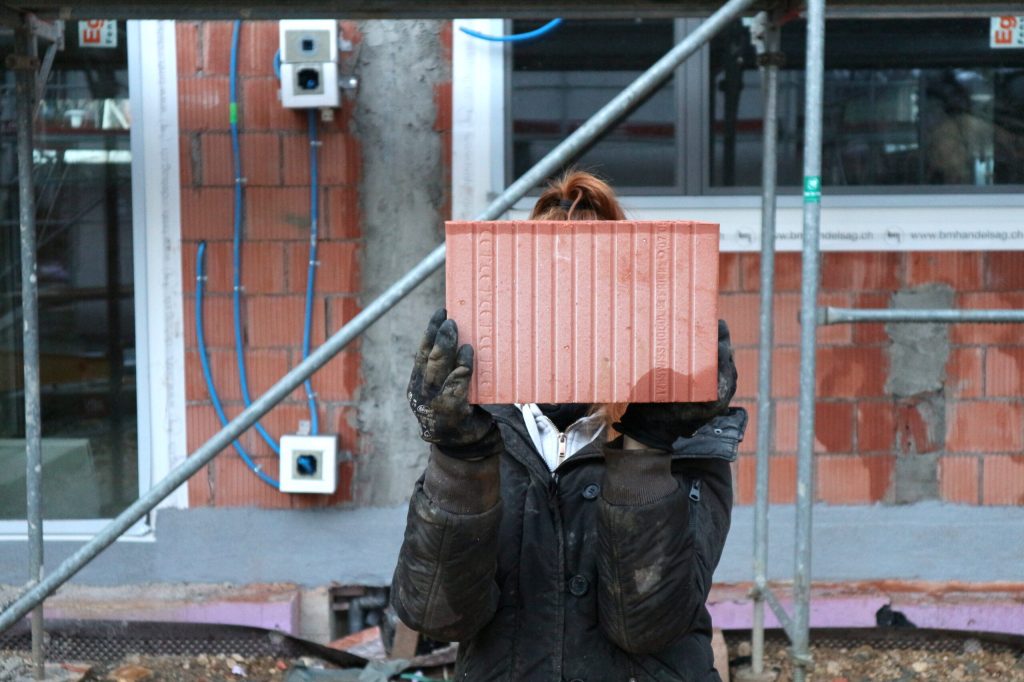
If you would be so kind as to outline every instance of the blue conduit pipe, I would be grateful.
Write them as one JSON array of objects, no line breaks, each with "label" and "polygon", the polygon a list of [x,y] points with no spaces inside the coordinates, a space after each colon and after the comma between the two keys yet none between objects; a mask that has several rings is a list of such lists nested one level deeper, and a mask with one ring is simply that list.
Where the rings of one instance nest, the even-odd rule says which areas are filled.
[{"label": "blue conduit pipe", "polygon": [[[308,265],[302,350],[302,360],[306,359],[310,354],[315,275],[317,266],[318,226],[319,201],[318,154],[319,143],[317,128],[316,109],[308,109],[308,128],[310,175],[310,213],[311,217],[309,259]],[[311,420],[311,435],[318,435],[318,411],[312,386],[311,379],[307,378],[304,384]]]},{"label": "blue conduit pipe", "polygon": [[[228,424],[228,419],[224,411],[212,376],[205,342],[203,320],[203,297],[206,277],[205,272],[205,255],[206,245],[205,241],[199,243],[197,252],[196,277],[195,325],[202,370],[212,404],[223,427]],[[264,472],[261,467],[254,462],[241,445],[237,439],[232,444],[240,457],[249,469],[253,471],[263,482],[275,489],[279,489],[279,482]]]},{"label": "blue conduit pipe", "polygon": [[464,27],[460,27],[461,31],[469,36],[483,40],[495,42],[524,42],[540,38],[558,27],[563,21],[560,17],[552,20],[535,30],[518,34],[497,36],[485,34]]},{"label": "blue conduit pipe", "polygon": [[[234,198],[232,302],[235,349],[242,397],[247,408],[251,403],[245,361],[241,317],[241,250],[243,206],[243,185],[245,181],[242,174],[238,121],[237,89],[238,53],[241,21],[236,20],[233,24],[232,38],[230,54],[229,87],[230,94],[229,115],[234,181]],[[253,426],[270,448],[276,453],[280,453],[280,447],[260,423],[256,422]]]}]

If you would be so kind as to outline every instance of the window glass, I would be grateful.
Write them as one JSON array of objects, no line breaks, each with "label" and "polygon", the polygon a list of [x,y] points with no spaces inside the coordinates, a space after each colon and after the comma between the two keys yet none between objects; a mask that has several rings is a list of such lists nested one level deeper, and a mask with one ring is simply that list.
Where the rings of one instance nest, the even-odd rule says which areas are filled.
[{"label": "window glass", "polygon": [[[119,21],[115,47],[79,47],[74,23],[68,23],[67,49],[58,52],[35,127],[34,154],[37,218],[44,511],[47,519],[88,519],[114,516],[138,496],[138,477],[131,201],[127,56],[124,23]],[[14,75],[7,70],[0,78],[0,221],[4,225],[0,239],[0,519],[25,519],[25,467],[21,297]],[[0,38],[0,53],[12,51],[10,36]]]},{"label": "window glass", "polygon": [[[542,39],[513,44],[510,105],[512,136],[512,181],[523,174],[672,47],[675,38],[672,20],[614,21],[568,21]],[[617,187],[675,187],[677,183],[677,109],[674,87],[666,85],[583,156],[576,164],[601,175]],[[518,33],[538,28],[537,21],[514,21],[513,32]]]},{"label": "window glass", "polygon": [[[989,19],[834,21],[827,22],[822,163],[823,184],[835,187],[940,186],[986,187],[1024,183],[1024,64],[1019,51],[989,48]],[[740,21],[712,41],[710,58],[711,98],[710,156],[707,160],[711,187],[753,187],[759,185],[762,143],[762,97],[760,77],[747,28]],[[779,184],[797,186],[802,173],[803,99],[806,24],[802,21],[787,24],[782,31],[782,50],[787,58],[779,86]]]}]

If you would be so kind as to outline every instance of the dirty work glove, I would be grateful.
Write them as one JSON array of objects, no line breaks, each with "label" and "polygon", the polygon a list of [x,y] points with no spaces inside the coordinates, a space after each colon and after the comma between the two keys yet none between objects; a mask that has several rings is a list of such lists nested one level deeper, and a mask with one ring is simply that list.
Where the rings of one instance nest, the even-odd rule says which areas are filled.
[{"label": "dirty work glove", "polygon": [[[473,350],[469,343],[457,348],[457,328],[454,321],[446,319],[446,309],[440,308],[432,316],[416,356],[407,394],[411,407],[420,425],[422,438],[445,449],[446,454],[457,456],[458,449],[478,443],[496,427],[492,417],[479,406],[469,404],[467,399],[473,364]],[[467,452],[466,457],[480,454]]]},{"label": "dirty work glove", "polygon": [[673,403],[631,403],[622,417],[613,427],[620,432],[649,447],[664,450],[672,450],[672,444],[678,437],[689,437],[701,426],[712,418],[727,412],[729,403],[736,391],[737,377],[728,327],[722,319],[718,321],[718,399],[711,402]]}]

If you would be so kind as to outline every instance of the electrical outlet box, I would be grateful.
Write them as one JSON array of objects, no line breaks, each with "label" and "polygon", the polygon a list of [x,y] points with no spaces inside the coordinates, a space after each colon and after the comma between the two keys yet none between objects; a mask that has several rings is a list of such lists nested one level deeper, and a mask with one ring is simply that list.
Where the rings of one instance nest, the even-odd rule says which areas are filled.
[{"label": "electrical outlet box", "polygon": [[312,436],[286,435],[281,437],[280,446],[280,492],[332,494],[336,491],[338,461],[336,436]]},{"label": "electrical outlet box", "polygon": [[338,23],[333,20],[281,20],[279,24],[281,95],[282,105],[288,108],[334,108],[340,106],[340,93],[338,63]]}]

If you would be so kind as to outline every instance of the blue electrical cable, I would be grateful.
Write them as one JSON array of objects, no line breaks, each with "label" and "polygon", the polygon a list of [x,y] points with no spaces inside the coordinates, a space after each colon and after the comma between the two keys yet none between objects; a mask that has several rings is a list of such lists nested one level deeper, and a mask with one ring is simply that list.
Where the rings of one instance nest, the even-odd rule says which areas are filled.
[{"label": "blue electrical cable", "polygon": [[[315,109],[308,109],[308,133],[310,160],[310,205],[311,223],[310,242],[302,349],[302,358],[306,359],[310,353],[312,313],[314,294],[315,275],[317,264],[319,198],[318,193],[319,186],[318,171],[318,151],[319,144]],[[318,435],[318,410],[310,378],[306,378],[304,385],[311,418],[311,435]]]},{"label": "blue electrical cable", "polygon": [[[241,315],[241,249],[243,205],[243,184],[237,111],[237,70],[238,52],[241,21],[236,20],[233,24],[229,74],[229,90],[230,94],[229,113],[234,181],[233,269],[232,305],[235,348],[242,398],[247,408],[252,402],[248,384],[243,341]],[[280,453],[280,447],[260,423],[256,422],[254,426],[267,445],[276,453]]]},{"label": "blue electrical cable", "polygon": [[[195,321],[197,340],[203,374],[212,403],[222,426],[226,426],[229,421],[224,411],[215,386],[210,367],[205,341],[203,321],[203,297],[205,282],[205,255],[206,245],[205,241],[199,243],[197,252],[196,281]],[[281,486],[279,482],[262,471],[261,467],[255,463],[236,439],[232,444],[244,463],[265,483],[277,489]]]},{"label": "blue electrical cable", "polygon": [[461,31],[469,36],[483,40],[494,42],[524,42],[540,38],[558,27],[564,21],[560,18],[556,18],[535,30],[518,34],[498,36],[484,34],[464,27],[460,27]]}]

